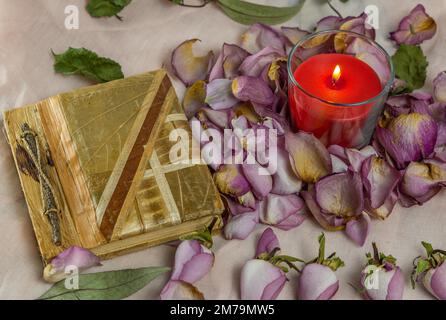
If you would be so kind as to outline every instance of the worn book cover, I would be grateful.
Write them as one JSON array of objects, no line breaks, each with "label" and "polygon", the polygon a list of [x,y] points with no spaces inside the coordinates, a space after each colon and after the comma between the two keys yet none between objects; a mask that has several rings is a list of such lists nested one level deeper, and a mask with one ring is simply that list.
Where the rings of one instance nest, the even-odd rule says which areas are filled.
[{"label": "worn book cover", "polygon": [[169,153],[175,142],[169,136],[173,129],[184,129],[192,137],[187,120],[178,101],[171,83],[165,71],[160,70],[80,89],[54,96],[34,104],[4,112],[5,127],[17,167],[41,255],[45,263],[69,246],[76,245],[89,249],[104,258],[177,239],[181,236],[202,229],[213,222],[218,229],[224,208],[207,166],[203,163],[188,162],[171,163]]}]

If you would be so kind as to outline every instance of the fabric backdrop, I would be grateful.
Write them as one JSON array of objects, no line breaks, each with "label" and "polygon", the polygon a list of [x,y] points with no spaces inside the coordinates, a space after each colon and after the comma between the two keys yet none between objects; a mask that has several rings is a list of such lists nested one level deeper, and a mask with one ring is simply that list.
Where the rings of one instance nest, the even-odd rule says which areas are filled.
[{"label": "fabric backdrop", "polygon": [[[0,111],[37,101],[52,95],[91,84],[78,76],[67,77],[53,73],[50,49],[60,53],[68,47],[85,47],[118,61],[122,65],[125,75],[132,75],[161,67],[174,47],[185,39],[200,38],[204,48],[218,51],[224,42],[237,43],[246,27],[231,20],[213,4],[201,9],[189,9],[173,5],[167,0],[135,0],[121,12],[122,22],[115,18],[93,19],[85,11],[86,0],[13,0],[0,0]],[[371,250],[371,242],[376,241],[382,251],[395,255],[407,278],[404,298],[409,299],[427,299],[431,296],[421,287],[411,290],[409,278],[413,258],[423,253],[420,241],[425,240],[433,243],[434,247],[446,247],[446,193],[442,192],[424,206],[405,209],[397,207],[387,221],[373,221],[371,234],[363,248],[357,247],[342,233],[327,233],[327,252],[336,251],[347,264],[337,272],[341,287],[334,299],[356,299],[361,298],[348,283],[356,282],[365,259],[365,253]],[[34,299],[51,287],[41,279],[42,266],[18,178],[5,136],[0,134],[0,299]],[[377,40],[393,54],[394,49],[387,39],[389,32],[396,28],[397,22],[421,1],[440,26],[435,38],[422,44],[429,61],[427,88],[431,88],[431,81],[439,71],[446,70],[446,0],[409,0],[399,1],[377,0],[354,0],[347,3],[333,2],[344,15],[358,15],[369,3],[379,7],[379,26]],[[244,262],[254,255],[256,242],[265,226],[259,226],[246,241],[227,241],[217,236],[215,243],[215,265],[210,273],[196,284],[208,299],[239,299],[239,274]],[[322,229],[308,218],[300,227],[287,232],[276,230],[284,252],[308,260],[317,254],[317,237]],[[103,266],[91,271],[100,271],[158,265],[173,265],[174,248],[163,245],[103,262]],[[332,13],[328,7],[315,0],[307,0],[303,10],[285,25],[309,28],[321,18]],[[159,278],[131,297],[135,299],[157,299],[168,275]],[[64,10],[67,5],[76,5],[79,9],[80,25],[78,30],[66,30],[64,23],[65,17]],[[295,299],[296,275],[292,274],[279,299]],[[256,3],[282,4],[293,3],[293,0],[263,0]],[[176,82],[177,91],[180,97],[185,89]]]}]

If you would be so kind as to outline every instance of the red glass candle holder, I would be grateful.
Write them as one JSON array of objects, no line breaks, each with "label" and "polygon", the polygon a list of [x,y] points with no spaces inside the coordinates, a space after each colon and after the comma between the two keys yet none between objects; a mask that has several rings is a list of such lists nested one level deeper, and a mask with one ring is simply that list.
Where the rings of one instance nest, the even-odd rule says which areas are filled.
[{"label": "red glass candle holder", "polygon": [[292,50],[288,59],[289,91],[290,115],[294,130],[300,130],[312,133],[322,141],[326,146],[336,144],[345,147],[361,148],[369,143],[394,79],[394,71],[390,57],[384,49],[372,39],[357,33],[338,30],[328,30],[311,34],[299,42]]}]

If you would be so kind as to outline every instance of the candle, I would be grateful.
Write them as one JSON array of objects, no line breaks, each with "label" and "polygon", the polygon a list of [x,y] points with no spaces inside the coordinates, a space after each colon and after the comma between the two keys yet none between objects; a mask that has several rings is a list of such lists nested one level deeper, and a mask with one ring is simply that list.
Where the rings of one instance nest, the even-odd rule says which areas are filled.
[{"label": "candle", "polygon": [[367,138],[363,137],[362,130],[366,124],[369,115],[375,103],[362,103],[379,95],[383,89],[380,79],[374,70],[364,62],[351,55],[334,53],[316,54],[302,62],[294,71],[294,79],[301,86],[290,86],[289,97],[292,122],[295,128],[301,130],[312,133],[326,145],[337,144],[346,147],[356,146]]}]

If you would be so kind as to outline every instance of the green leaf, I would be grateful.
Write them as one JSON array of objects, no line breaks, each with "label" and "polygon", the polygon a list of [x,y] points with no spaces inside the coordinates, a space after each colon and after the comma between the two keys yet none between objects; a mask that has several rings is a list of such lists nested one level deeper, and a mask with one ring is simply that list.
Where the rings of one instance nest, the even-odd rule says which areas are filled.
[{"label": "green leaf", "polygon": [[421,241],[423,242],[421,242],[424,248],[426,249],[427,255],[429,257],[431,256],[434,250],[431,244],[427,242]]},{"label": "green leaf", "polygon": [[420,259],[417,263],[416,270],[416,274],[420,274],[428,270],[430,266],[430,264],[428,260]]},{"label": "green leaf", "polygon": [[98,56],[96,53],[84,48],[75,48],[69,47],[63,54],[53,54],[55,60],[54,69],[57,73],[61,73],[67,75],[80,74],[88,78],[97,82],[107,82],[113,80],[119,79],[124,77],[120,65],[116,62],[110,59]]},{"label": "green leaf", "polygon": [[428,63],[420,46],[408,45],[403,44],[398,48],[397,52],[393,55],[392,60],[394,67],[396,76],[402,80],[406,81],[407,85],[406,89],[403,91],[406,93],[411,92],[416,89],[423,87],[426,79],[426,72]]},{"label": "green leaf", "polygon": [[217,0],[218,4],[229,17],[235,21],[243,24],[248,25],[258,22],[273,25],[282,23],[289,20],[299,12],[306,0],[298,0],[297,4],[293,6],[281,7],[261,5],[239,0]]},{"label": "green leaf", "polygon": [[90,0],[87,5],[86,9],[92,17],[109,17],[114,16],[124,9],[124,7],[130,4],[131,0]]},{"label": "green leaf", "polygon": [[45,293],[37,299],[46,300],[115,300],[125,298],[145,287],[147,284],[160,275],[168,272],[171,268],[163,267],[145,267],[147,268],[132,269],[86,274],[79,275],[79,289],[67,289],[65,286],[65,279],[55,284]]}]

